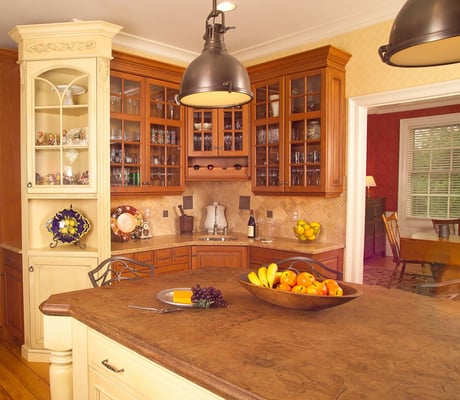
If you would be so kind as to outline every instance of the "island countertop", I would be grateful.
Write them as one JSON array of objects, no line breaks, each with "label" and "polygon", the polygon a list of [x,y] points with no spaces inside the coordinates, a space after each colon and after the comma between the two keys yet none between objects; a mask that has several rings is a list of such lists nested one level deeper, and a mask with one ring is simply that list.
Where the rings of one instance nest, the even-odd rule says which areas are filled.
[{"label": "island countertop", "polygon": [[[264,302],[251,295],[237,281],[238,276],[248,271],[225,268],[208,268],[160,276],[111,286],[53,295],[40,306],[44,314],[70,316],[155,362],[227,399],[341,399],[454,399],[460,392],[460,302],[433,298],[377,286],[355,285],[363,292],[359,298],[338,307],[310,312],[284,309]],[[155,296],[162,289],[193,286],[198,283],[202,286],[216,286],[222,291],[230,307],[211,309],[185,309],[180,312],[160,314],[128,308],[129,304],[158,307],[162,305]]]}]

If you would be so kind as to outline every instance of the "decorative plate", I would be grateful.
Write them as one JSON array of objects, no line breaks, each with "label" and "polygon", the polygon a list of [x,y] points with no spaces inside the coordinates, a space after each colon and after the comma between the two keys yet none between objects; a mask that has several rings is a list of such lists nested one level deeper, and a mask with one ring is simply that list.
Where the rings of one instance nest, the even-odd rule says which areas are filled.
[{"label": "decorative plate", "polygon": [[192,289],[188,288],[172,288],[170,289],[166,289],[161,291],[157,293],[157,299],[166,304],[173,305],[173,306],[189,308],[196,306],[192,303],[192,304],[181,303],[173,301],[173,292],[176,291],[189,291]]},{"label": "decorative plate", "polygon": [[129,240],[131,238],[136,238],[138,234],[142,229],[143,219],[141,214],[135,207],[126,205],[115,208],[111,215],[111,227],[114,234],[122,240],[125,241]]},{"label": "decorative plate", "polygon": [[68,244],[75,244],[79,242],[83,236],[87,234],[91,227],[88,219],[80,212],[71,207],[58,212],[46,222],[46,226],[49,232],[53,234],[54,245],[50,244],[51,247],[55,247],[58,242]]}]

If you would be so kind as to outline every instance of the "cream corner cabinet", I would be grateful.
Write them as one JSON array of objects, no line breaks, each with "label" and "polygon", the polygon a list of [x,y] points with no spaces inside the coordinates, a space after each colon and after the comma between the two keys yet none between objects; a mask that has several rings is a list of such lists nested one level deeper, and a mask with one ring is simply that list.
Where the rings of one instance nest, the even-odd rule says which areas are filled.
[{"label": "cream corner cabinet", "polygon": [[109,131],[109,94],[111,47],[112,38],[122,27],[101,21],[81,21],[64,23],[16,26],[9,34],[17,42],[21,77],[21,165],[22,251],[24,307],[24,335],[23,356],[30,361],[48,361],[48,353],[43,344],[43,323],[39,306],[50,294],[90,287],[87,272],[110,254],[110,210],[109,153],[109,140],[105,133]]}]

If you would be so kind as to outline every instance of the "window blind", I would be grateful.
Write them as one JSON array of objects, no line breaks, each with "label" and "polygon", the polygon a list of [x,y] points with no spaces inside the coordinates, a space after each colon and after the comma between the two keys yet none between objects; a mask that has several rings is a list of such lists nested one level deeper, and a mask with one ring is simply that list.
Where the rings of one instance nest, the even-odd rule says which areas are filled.
[{"label": "window blind", "polygon": [[407,187],[408,191],[407,214],[412,217],[433,218],[455,218],[460,217],[460,121],[459,123],[436,126],[414,127],[409,129],[408,148],[408,177]]}]

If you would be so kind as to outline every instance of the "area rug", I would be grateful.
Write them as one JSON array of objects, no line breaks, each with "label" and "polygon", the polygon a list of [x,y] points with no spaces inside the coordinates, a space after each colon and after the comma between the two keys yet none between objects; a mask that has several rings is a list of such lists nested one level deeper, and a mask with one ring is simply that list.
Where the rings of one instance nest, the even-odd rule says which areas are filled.
[{"label": "area rug", "polygon": [[[363,284],[376,285],[387,287],[393,270],[386,267],[381,267],[373,265],[365,265],[363,271]],[[406,272],[403,277],[401,283],[398,282],[398,278],[394,279],[392,283],[391,289],[397,289],[417,293],[417,284],[429,281],[433,281],[431,277],[426,277],[420,274],[410,272]]]}]

